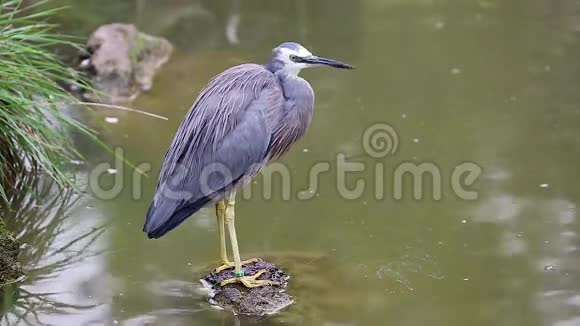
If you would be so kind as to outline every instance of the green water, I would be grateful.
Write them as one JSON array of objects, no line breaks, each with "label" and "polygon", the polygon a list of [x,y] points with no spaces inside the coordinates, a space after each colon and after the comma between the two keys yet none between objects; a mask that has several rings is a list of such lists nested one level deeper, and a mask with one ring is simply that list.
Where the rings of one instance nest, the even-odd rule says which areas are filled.
[{"label": "green water", "polygon": [[[14,322],[17,314],[34,324],[73,325],[441,325],[547,325],[568,326],[580,324],[580,252],[576,214],[579,199],[580,125],[580,33],[580,2],[562,0],[468,1],[376,1],[182,1],[87,1],[67,1],[71,8],[60,17],[66,31],[84,36],[100,24],[117,21],[133,22],[146,32],[167,37],[176,47],[174,55],[157,77],[152,91],[139,97],[131,106],[168,117],[168,121],[114,111],[97,111],[90,120],[111,146],[119,146],[132,163],[151,165],[150,175],[135,189],[130,169],[118,170],[125,188],[112,200],[99,200],[87,194],[76,203],[65,219],[54,219],[59,228],[53,237],[38,241],[46,253],[29,258],[28,270],[60,258],[73,257],[59,268],[29,278],[20,291],[36,294],[33,306],[23,294],[3,322]],[[292,276],[289,290],[297,302],[280,314],[256,322],[211,308],[196,279],[217,264],[217,237],[212,208],[204,210],[158,241],[148,240],[141,230],[165,150],[187,109],[206,82],[225,68],[243,62],[266,62],[272,47],[285,40],[297,40],[317,54],[349,62],[359,67],[353,71],[320,69],[303,72],[316,91],[316,110],[309,133],[282,159],[291,179],[290,200],[282,199],[281,178],[274,178],[272,198],[262,197],[263,179],[259,178],[250,199],[238,200],[237,227],[243,257],[260,256],[281,264]],[[411,182],[404,182],[403,199],[395,199],[395,170],[404,163],[431,163],[441,174],[441,199],[433,200],[432,181],[422,185],[423,198],[413,200]],[[397,134],[397,148],[376,159],[365,150],[363,132],[377,123],[389,124]],[[474,201],[457,196],[451,181],[454,169],[466,161],[476,164],[484,171],[468,189],[480,194]],[[336,157],[342,152],[350,162],[364,163],[364,171],[347,175],[346,184],[351,190],[359,179],[367,183],[364,192],[352,200],[345,198],[336,176]],[[84,178],[100,163],[112,161],[109,155],[84,143],[82,147],[90,162],[81,168]],[[69,241],[106,222],[106,232],[84,248],[81,240],[59,252]],[[331,171],[321,175],[315,192],[306,191],[312,166],[327,161]],[[384,196],[375,196],[376,168],[383,171]],[[226,32],[238,16],[239,20],[233,39]],[[119,124],[104,124],[107,116],[119,117]],[[102,177],[103,184],[112,185],[115,175]]]}]

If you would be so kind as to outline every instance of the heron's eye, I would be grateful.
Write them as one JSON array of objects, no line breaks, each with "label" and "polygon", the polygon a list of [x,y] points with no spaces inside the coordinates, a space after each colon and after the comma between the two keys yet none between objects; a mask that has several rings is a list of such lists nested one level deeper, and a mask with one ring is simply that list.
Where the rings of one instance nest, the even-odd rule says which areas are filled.
[{"label": "heron's eye", "polygon": [[297,55],[293,55],[293,54],[289,56],[289,59],[295,62],[298,62],[299,61],[299,57]]}]

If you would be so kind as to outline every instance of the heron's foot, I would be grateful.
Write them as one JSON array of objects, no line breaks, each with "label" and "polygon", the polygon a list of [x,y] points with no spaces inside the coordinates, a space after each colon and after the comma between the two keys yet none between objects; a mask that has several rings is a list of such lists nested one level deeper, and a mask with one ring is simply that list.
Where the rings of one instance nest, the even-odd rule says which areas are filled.
[{"label": "heron's foot", "polygon": [[220,284],[221,287],[231,284],[239,283],[243,284],[246,288],[254,288],[262,286],[272,285],[276,285],[278,283],[268,280],[258,280],[259,277],[267,271],[265,270],[260,270],[255,274],[251,276],[242,276],[236,277],[222,281]]},{"label": "heron's foot", "polygon": [[[221,265],[214,270],[215,273],[219,273],[227,269],[235,267],[234,263],[229,261],[222,262],[222,265]],[[260,258],[253,258],[251,259],[245,260],[241,262],[242,266],[245,265],[262,261]]]}]

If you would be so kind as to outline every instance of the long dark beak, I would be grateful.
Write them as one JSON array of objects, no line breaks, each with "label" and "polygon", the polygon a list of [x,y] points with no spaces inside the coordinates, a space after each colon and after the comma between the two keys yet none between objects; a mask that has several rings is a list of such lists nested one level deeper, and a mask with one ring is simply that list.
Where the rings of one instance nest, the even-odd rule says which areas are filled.
[{"label": "long dark beak", "polygon": [[309,56],[308,57],[304,57],[301,61],[308,64],[317,65],[324,65],[336,68],[343,69],[354,69],[354,67],[348,64],[331,59],[315,56]]}]

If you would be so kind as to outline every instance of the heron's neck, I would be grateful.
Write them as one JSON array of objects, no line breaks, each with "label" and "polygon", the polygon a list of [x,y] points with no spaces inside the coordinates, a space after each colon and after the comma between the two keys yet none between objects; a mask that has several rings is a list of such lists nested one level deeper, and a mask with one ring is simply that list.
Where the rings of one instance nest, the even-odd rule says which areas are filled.
[{"label": "heron's neck", "polygon": [[[307,81],[299,76],[288,74],[283,71],[280,71],[275,74],[281,84],[285,99],[293,103],[293,105],[302,106],[306,108],[313,105],[313,92],[311,87]],[[307,109],[310,110],[311,108]]]}]

